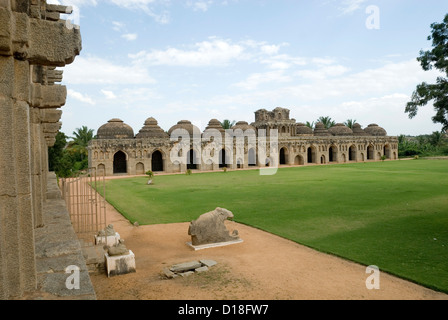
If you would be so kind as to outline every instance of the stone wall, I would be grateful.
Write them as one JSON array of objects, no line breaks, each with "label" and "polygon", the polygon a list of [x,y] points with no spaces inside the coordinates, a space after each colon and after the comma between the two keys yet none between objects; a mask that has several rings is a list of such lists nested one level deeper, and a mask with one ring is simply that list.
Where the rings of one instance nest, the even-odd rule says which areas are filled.
[{"label": "stone wall", "polygon": [[66,100],[66,87],[54,83],[62,80],[62,72],[54,68],[72,63],[81,50],[81,36],[78,28],[68,28],[65,21],[59,19],[59,14],[69,12],[65,6],[47,5],[46,0],[0,0],[0,104],[1,108],[0,127],[1,137],[0,144],[0,299],[7,299],[22,296],[24,292],[35,290],[37,286],[37,278],[35,248],[35,230],[45,225],[43,209],[46,198],[48,163],[47,147],[54,145],[56,134],[60,128],[61,112],[57,109],[64,105]]}]

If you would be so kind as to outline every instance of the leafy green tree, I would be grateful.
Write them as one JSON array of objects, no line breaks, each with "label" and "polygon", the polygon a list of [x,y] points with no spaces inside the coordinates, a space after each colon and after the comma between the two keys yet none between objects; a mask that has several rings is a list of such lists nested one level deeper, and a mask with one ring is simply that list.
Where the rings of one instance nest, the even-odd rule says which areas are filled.
[{"label": "leafy green tree", "polygon": [[221,124],[224,129],[230,129],[234,126],[236,122],[235,120],[231,121],[227,119],[226,119],[222,121]]},{"label": "leafy green tree", "polygon": [[419,107],[427,105],[430,101],[434,101],[433,105],[436,111],[436,115],[432,117],[433,123],[441,123],[445,132],[448,128],[448,41],[448,14],[446,14],[442,23],[435,23],[431,24],[432,31],[430,36],[428,36],[428,40],[432,40],[432,50],[425,51],[421,50],[420,55],[417,59],[420,63],[423,70],[427,71],[435,68],[446,75],[438,77],[435,84],[430,84],[423,82],[417,86],[411,97],[411,101],[408,102],[405,109],[405,113],[408,113],[411,119],[417,115]]},{"label": "leafy green tree", "polygon": [[335,121],[332,120],[331,117],[327,116],[326,117],[322,116],[316,120],[316,122],[320,122],[324,124],[325,128],[328,129],[335,125],[336,124]]},{"label": "leafy green tree", "polygon": [[59,164],[60,159],[63,157],[64,150],[67,144],[67,139],[68,137],[62,132],[58,132],[56,136],[56,140],[54,146],[48,148],[49,172],[50,171],[56,171],[57,168]]},{"label": "leafy green tree", "polygon": [[428,137],[428,141],[432,146],[436,147],[440,147],[443,143],[443,135],[441,132],[437,131],[435,131]]}]

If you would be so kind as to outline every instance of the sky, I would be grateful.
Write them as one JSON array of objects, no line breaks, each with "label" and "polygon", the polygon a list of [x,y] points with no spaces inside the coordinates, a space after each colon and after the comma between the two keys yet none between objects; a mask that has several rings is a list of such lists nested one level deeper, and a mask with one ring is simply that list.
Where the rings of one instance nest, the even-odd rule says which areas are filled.
[{"label": "sky", "polygon": [[420,108],[416,118],[409,119],[405,107],[417,85],[422,82],[434,83],[436,78],[441,75],[437,70],[424,71],[417,60],[420,50],[431,50],[431,42],[427,38],[431,33],[431,23],[440,23],[448,12],[448,1],[435,0],[168,0],[47,0],[48,3],[73,5],[73,14],[62,16],[80,26],[83,48],[73,63],[64,67],[64,77],[61,84],[67,86],[68,96],[63,110],[61,131],[70,137],[77,128],[84,126],[95,130],[112,118],[119,118],[132,127],[136,135],[148,117],[154,117],[166,132],[180,120],[189,120],[203,131],[211,119],[253,122],[255,110],[282,107],[290,110],[290,117],[299,122],[314,121],[322,116],[328,116],[338,123],[353,118],[364,128],[373,122],[386,129],[388,135],[419,135],[441,130],[441,125],[433,123],[431,119],[435,112],[432,104]]}]

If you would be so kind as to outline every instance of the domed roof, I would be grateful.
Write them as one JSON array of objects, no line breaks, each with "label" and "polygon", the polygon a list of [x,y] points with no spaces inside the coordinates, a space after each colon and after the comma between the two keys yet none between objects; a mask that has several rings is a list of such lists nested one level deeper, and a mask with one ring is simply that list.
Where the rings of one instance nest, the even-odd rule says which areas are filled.
[{"label": "domed roof", "polygon": [[328,132],[335,136],[349,136],[353,135],[353,133],[352,129],[351,129],[343,124],[344,123],[338,123],[328,129]]},{"label": "domed roof", "polygon": [[213,129],[217,130],[223,134],[225,133],[225,129],[222,126],[220,121],[216,119],[211,119],[209,122],[207,127],[206,127],[204,132],[208,130]]},{"label": "domed roof", "polygon": [[169,137],[167,133],[159,126],[157,121],[155,118],[151,117],[145,121],[144,125],[137,135],[136,136],[137,139],[144,138],[167,138]]},{"label": "domed roof", "polygon": [[364,130],[368,135],[373,136],[386,136],[387,134],[386,130],[376,124],[369,124],[367,128],[364,129]]},{"label": "domed roof", "polygon": [[313,129],[307,126],[303,123],[297,123],[296,126],[296,134],[299,135],[313,135]]},{"label": "domed roof", "polygon": [[174,130],[178,129],[182,129],[186,130],[189,134],[192,139],[194,134],[196,135],[201,133],[200,129],[192,124],[190,121],[186,120],[182,120],[177,123],[177,124],[173,126],[169,129],[168,134],[169,135],[171,136],[171,134]]},{"label": "domed roof", "polygon": [[244,121],[238,121],[231,129],[235,130],[237,129],[241,129],[243,132],[249,129],[254,130],[254,132],[256,132],[256,128],[253,126],[248,124],[248,122]]},{"label": "domed roof", "polygon": [[365,129],[362,129],[360,124],[356,123],[354,124],[353,125],[353,129],[352,127],[353,135],[356,136],[365,136],[369,135],[363,130]]},{"label": "domed roof", "polygon": [[327,131],[329,130],[327,130],[322,122],[317,122],[315,126],[314,133],[315,136],[331,136],[332,134]]},{"label": "domed roof", "polygon": [[117,118],[113,118],[103,125],[97,130],[97,139],[134,139],[134,131],[129,125],[125,124],[122,120]]}]

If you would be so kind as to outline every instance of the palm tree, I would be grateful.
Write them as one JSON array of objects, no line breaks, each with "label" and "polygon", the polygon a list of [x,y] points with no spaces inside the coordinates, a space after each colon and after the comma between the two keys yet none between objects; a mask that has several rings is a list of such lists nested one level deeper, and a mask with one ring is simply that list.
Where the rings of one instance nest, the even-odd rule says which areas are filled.
[{"label": "palm tree", "polygon": [[331,117],[327,116],[326,117],[322,116],[318,118],[316,122],[320,122],[324,124],[325,128],[328,129],[330,128],[336,124],[335,121],[332,120]]},{"label": "palm tree", "polygon": [[443,135],[442,133],[438,131],[434,131],[428,138],[428,142],[433,146],[435,147],[439,147],[442,144],[443,140]]},{"label": "palm tree", "polygon": [[67,148],[68,149],[73,152],[79,153],[81,156],[81,160],[83,160],[88,154],[87,148],[89,143],[94,137],[94,130],[90,128],[89,130],[87,126],[82,126],[81,128],[77,128],[73,133],[74,137],[69,137],[73,140],[68,143]]},{"label": "palm tree", "polygon": [[307,120],[305,125],[310,128],[313,129],[314,129],[315,124],[314,121],[310,123],[309,120],[308,122]]},{"label": "palm tree", "polygon": [[344,126],[345,125],[351,129],[353,129],[353,125],[355,124],[357,120],[353,119],[348,119],[348,120],[344,122]]},{"label": "palm tree", "polygon": [[230,129],[234,126],[236,122],[235,120],[231,121],[227,119],[223,121],[222,120],[221,124],[224,129]]}]

